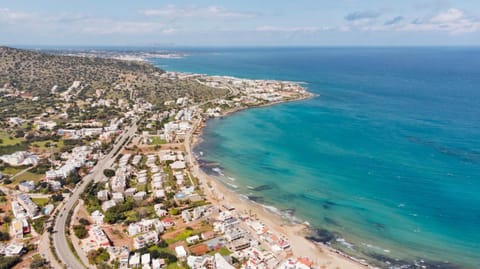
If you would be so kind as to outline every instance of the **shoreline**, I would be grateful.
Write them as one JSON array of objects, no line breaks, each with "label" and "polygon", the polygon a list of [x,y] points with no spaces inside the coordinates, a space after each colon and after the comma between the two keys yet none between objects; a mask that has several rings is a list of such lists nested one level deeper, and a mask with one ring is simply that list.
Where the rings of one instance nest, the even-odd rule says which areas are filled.
[{"label": "shoreline", "polygon": [[[204,127],[206,126],[208,119],[200,118],[196,124],[193,124],[192,130],[188,134],[185,143],[189,143],[186,147],[187,155],[191,156],[190,161],[192,168],[193,175],[199,179],[199,184],[204,191],[206,196],[209,201],[218,206],[228,205],[232,206],[240,213],[254,215],[256,219],[264,223],[269,228],[278,233],[287,237],[289,241],[291,253],[295,257],[308,257],[313,261],[316,267],[328,269],[345,268],[354,269],[371,268],[375,268],[365,262],[344,253],[327,245],[311,241],[306,238],[309,231],[310,227],[306,222],[299,224],[288,221],[281,216],[269,210],[263,205],[249,200],[245,200],[240,194],[228,189],[219,179],[209,175],[201,168],[197,159],[193,153],[193,149],[197,144],[201,142],[201,135]],[[312,98],[318,95],[305,91],[305,94],[298,98],[267,103],[262,105],[237,107],[224,112],[218,118],[223,118],[232,114],[238,112],[251,108],[258,108],[276,105],[282,103],[299,101]]]}]

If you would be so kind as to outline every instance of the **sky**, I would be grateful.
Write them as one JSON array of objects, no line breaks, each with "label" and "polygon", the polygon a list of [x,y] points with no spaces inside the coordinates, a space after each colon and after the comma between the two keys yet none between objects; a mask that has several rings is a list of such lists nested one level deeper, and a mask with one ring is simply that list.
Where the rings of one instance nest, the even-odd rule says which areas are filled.
[{"label": "sky", "polygon": [[0,45],[103,46],[296,46],[450,46],[460,45],[475,46],[480,45],[480,1],[476,0],[314,0],[251,0],[154,1],[138,0],[134,1],[112,0],[95,1],[91,0],[74,1],[56,0],[0,0]]}]

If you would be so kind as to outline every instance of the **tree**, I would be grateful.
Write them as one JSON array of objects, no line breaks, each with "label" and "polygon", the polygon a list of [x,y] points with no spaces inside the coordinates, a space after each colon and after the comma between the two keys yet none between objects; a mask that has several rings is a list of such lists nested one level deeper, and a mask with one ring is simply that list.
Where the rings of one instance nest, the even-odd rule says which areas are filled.
[{"label": "tree", "polygon": [[105,169],[104,168],[103,173],[106,177],[110,178],[114,176],[115,176],[115,171],[111,169]]},{"label": "tree", "polygon": [[10,240],[10,238],[9,233],[5,232],[0,232],[0,241],[6,241]]},{"label": "tree", "polygon": [[10,223],[12,219],[11,218],[9,215],[5,215],[3,218],[3,221],[6,223]]},{"label": "tree", "polygon": [[50,199],[54,202],[58,202],[63,200],[64,199],[63,195],[59,194],[55,194],[51,196]]},{"label": "tree", "polygon": [[73,228],[74,232],[77,237],[77,238],[82,239],[86,237],[87,235],[87,231],[84,225],[74,225]]},{"label": "tree", "polygon": [[16,138],[20,138],[24,137],[25,133],[25,132],[21,130],[17,130],[15,134],[15,135]]},{"label": "tree", "polygon": [[87,255],[88,259],[91,264],[101,264],[108,261],[110,258],[110,256],[108,252],[103,248],[100,248],[96,250],[91,250]]},{"label": "tree", "polygon": [[87,225],[91,224],[90,223],[87,219],[83,218],[80,218],[79,223],[86,226]]},{"label": "tree", "polygon": [[15,264],[17,264],[20,260],[20,258],[18,257],[8,257],[0,256],[0,268],[2,269],[13,268]]}]

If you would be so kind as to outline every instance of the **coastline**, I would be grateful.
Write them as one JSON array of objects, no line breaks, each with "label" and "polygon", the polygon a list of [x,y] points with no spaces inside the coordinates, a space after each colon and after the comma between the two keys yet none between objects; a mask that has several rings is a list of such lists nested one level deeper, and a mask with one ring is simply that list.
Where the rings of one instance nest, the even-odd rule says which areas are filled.
[{"label": "coastline", "polygon": [[[185,140],[187,154],[190,158],[193,175],[199,179],[199,183],[209,201],[220,207],[224,205],[233,206],[239,213],[253,215],[257,219],[262,222],[271,230],[287,237],[290,244],[291,254],[295,257],[308,257],[314,262],[315,267],[328,269],[345,268],[357,269],[368,268],[375,268],[365,262],[357,259],[327,245],[311,241],[306,238],[310,228],[307,223],[297,224],[288,221],[280,215],[270,211],[264,206],[244,198],[239,194],[229,189],[219,180],[203,171],[198,161],[194,156],[193,149],[201,140],[201,133],[206,124],[206,120],[200,119],[188,134]],[[287,102],[291,102],[303,100],[317,96],[305,90],[305,94],[298,98],[288,100],[284,100],[255,106],[244,106],[231,109],[222,113],[222,118],[237,112],[251,108],[265,107]]]}]

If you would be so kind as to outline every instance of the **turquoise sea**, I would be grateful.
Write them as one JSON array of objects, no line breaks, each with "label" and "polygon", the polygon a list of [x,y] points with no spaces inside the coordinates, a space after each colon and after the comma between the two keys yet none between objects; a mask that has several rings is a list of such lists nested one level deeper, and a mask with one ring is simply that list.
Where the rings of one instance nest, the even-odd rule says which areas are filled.
[{"label": "turquoise sea", "polygon": [[153,63],[166,70],[265,79],[274,79],[304,82],[306,88],[319,95],[312,99],[243,111],[222,119],[210,120],[203,134],[203,142],[195,148],[211,174],[212,166],[222,169],[220,179],[233,189],[255,201],[276,208],[281,214],[300,221],[308,221],[312,227],[312,240],[323,241],[351,254],[368,260],[383,268],[418,268],[419,264],[431,268],[480,268],[480,48],[186,48],[177,50],[189,54],[181,59],[150,59]]}]

